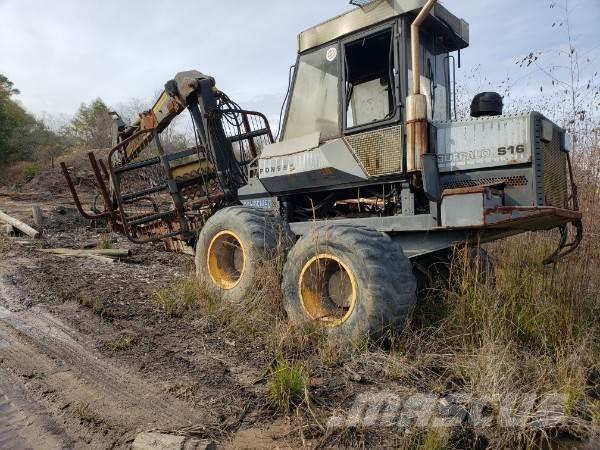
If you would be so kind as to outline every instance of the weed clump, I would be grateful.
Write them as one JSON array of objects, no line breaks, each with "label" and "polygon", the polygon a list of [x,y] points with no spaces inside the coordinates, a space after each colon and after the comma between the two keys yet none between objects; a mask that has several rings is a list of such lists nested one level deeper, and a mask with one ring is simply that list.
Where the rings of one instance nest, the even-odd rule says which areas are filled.
[{"label": "weed clump", "polygon": [[158,290],[154,295],[154,303],[161,308],[168,317],[180,317],[197,308],[204,297],[203,292],[200,285],[194,277],[178,279],[173,285]]},{"label": "weed clump", "polygon": [[299,363],[289,363],[287,359],[280,357],[276,359],[276,363],[272,370],[270,378],[270,394],[273,404],[281,408],[288,409],[292,406],[298,406],[304,398],[307,385],[308,377],[306,370]]},{"label": "weed clump", "polygon": [[116,352],[124,351],[130,348],[133,342],[133,338],[130,336],[123,336],[110,341],[107,344],[107,346],[111,351]]},{"label": "weed clump", "polygon": [[91,309],[93,313],[103,317],[109,314],[106,307],[104,303],[100,298],[96,297],[91,297],[87,294],[83,294],[79,300],[79,304],[87,308]]},{"label": "weed clump", "polygon": [[23,167],[23,177],[26,183],[32,180],[38,175],[39,175],[42,169],[40,164],[37,162],[27,162]]},{"label": "weed clump", "polygon": [[112,249],[112,243],[109,234],[102,234],[98,242],[97,247],[98,249],[103,250],[107,250]]},{"label": "weed clump", "polygon": [[[403,385],[416,386],[423,392],[459,392],[477,398],[492,398],[498,404],[530,398],[536,406],[523,417],[524,425],[518,429],[500,427],[478,431],[491,446],[519,446],[526,441],[535,449],[552,433],[578,438],[599,432],[593,418],[595,399],[590,376],[600,360],[600,321],[597,313],[600,306],[600,292],[593,280],[600,279],[599,267],[581,263],[586,258],[591,258],[590,247],[583,247],[580,254],[554,266],[544,266],[541,261],[552,251],[556,236],[549,234],[528,234],[490,245],[489,250],[495,266],[493,281],[484,276],[462,251],[451,259],[450,279],[443,288],[435,289],[415,313],[413,319],[391,351],[386,354],[385,375],[389,380]],[[537,410],[550,395],[561,398],[557,424],[543,430],[535,426]]]}]

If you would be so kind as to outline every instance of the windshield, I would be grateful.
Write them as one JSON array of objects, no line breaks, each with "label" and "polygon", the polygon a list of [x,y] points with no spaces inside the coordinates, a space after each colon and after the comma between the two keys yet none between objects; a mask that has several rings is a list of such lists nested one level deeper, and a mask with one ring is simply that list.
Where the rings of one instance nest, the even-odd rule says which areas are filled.
[{"label": "windshield", "polygon": [[339,136],[338,103],[338,80],[339,76],[338,63],[338,56],[339,52],[337,43],[300,56],[298,64],[296,79],[291,100],[283,140],[304,136],[316,132],[320,132],[322,141]]}]

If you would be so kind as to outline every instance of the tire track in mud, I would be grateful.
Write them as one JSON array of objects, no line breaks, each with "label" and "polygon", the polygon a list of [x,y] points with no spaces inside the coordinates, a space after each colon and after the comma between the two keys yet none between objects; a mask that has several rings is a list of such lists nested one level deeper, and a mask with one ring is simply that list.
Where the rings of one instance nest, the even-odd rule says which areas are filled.
[{"label": "tire track in mud", "polygon": [[62,429],[51,419],[46,411],[38,404],[31,400],[20,386],[19,382],[6,371],[0,370],[0,448],[12,449],[16,450],[32,448],[42,448],[50,450],[68,448],[72,446],[72,444]]},{"label": "tire track in mud", "polygon": [[[48,398],[56,414],[80,416],[71,418],[73,422],[82,421],[99,432],[113,429],[122,446],[137,431],[158,428],[165,430],[173,430],[205,424],[212,421],[209,413],[194,408],[182,401],[170,397],[161,386],[143,379],[138,375],[115,365],[104,359],[94,348],[93,343],[50,314],[41,305],[25,309],[24,295],[5,278],[12,270],[0,264],[0,367],[10,367],[12,371],[26,378],[32,379],[34,384],[42,386],[40,390],[50,393]],[[11,412],[12,421],[18,422],[18,414]]]},{"label": "tire track in mud", "polygon": [[[5,389],[0,385],[0,448],[5,448],[18,449],[27,447],[27,442],[21,437],[19,432],[24,429],[27,423],[27,417],[23,414],[14,406],[5,393]],[[3,378],[5,374],[0,373]]]}]

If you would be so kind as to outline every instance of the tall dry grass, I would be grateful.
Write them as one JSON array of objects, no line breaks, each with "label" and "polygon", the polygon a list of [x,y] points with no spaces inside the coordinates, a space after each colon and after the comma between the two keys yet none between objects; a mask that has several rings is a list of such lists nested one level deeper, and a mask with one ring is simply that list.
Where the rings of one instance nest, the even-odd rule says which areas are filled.
[{"label": "tall dry grass", "polygon": [[[269,367],[265,367],[271,397],[267,403],[287,410],[292,407],[318,430],[315,435],[322,445],[392,445],[404,448],[462,448],[476,444],[483,448],[554,448],[561,442],[582,442],[598,436],[600,420],[600,245],[598,241],[600,186],[595,172],[586,164],[577,169],[581,209],[584,213],[585,238],[577,252],[549,267],[541,263],[555,248],[559,235],[557,231],[526,234],[487,245],[495,267],[495,277],[484,276],[463,252],[457,251],[452,263],[450,281],[441,284],[420,302],[404,329],[385,348],[363,339],[342,342],[330,339],[318,327],[308,324],[298,326],[287,323],[281,304],[280,277],[283,260],[281,256],[263,264],[260,284],[242,305],[227,304],[212,296],[192,276],[158,292],[155,300],[168,313],[175,316],[196,314],[210,320],[221,332],[231,333],[268,355]],[[458,393],[489,400],[491,408],[498,408],[501,402],[511,401],[515,404],[533,396],[536,402],[551,394],[561,395],[564,402],[561,419],[551,426],[502,427],[497,424],[483,429],[440,430],[428,429],[402,434],[394,429],[381,429],[374,435],[358,430],[344,430],[339,433],[324,432],[323,425],[333,410],[350,408],[363,380],[371,380],[384,391],[394,392],[431,393],[442,395]],[[326,379],[315,394],[309,385],[314,375]],[[347,380],[344,395],[339,395],[339,379]],[[338,393],[329,397],[327,383]]]},{"label": "tall dry grass", "polygon": [[[559,239],[558,231],[531,233],[494,243],[487,247],[495,266],[495,280],[485,279],[460,251],[454,258],[450,282],[433,291],[418,307],[404,332],[391,352],[386,352],[384,372],[387,377],[404,386],[417,386],[420,391],[439,393],[465,393],[480,398],[520,400],[533,395],[538,402],[547,395],[558,394],[564,401],[563,418],[554,426],[541,430],[535,427],[510,428],[494,427],[484,430],[475,430],[474,437],[482,437],[488,448],[554,448],[567,437],[584,441],[598,437],[600,430],[600,244],[598,240],[600,225],[600,186],[596,161],[600,161],[600,155],[595,153],[596,160],[577,166],[580,207],[584,215],[585,237],[578,251],[550,267],[541,263],[554,249]],[[452,439],[445,445],[452,447]]]}]

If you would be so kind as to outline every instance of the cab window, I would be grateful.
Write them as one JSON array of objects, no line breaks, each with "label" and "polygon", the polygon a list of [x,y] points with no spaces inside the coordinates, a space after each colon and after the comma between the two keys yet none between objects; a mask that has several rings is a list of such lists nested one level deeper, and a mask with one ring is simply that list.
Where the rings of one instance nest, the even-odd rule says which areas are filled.
[{"label": "cab window", "polygon": [[394,48],[392,40],[392,29],[390,28],[372,35],[352,41],[345,45],[345,128],[348,129],[384,121],[393,118],[396,114],[394,63]]},{"label": "cab window", "polygon": [[321,142],[340,135],[339,122],[339,47],[336,43],[299,56],[295,82],[289,108],[284,134],[284,140],[304,136],[316,132],[321,132]]},{"label": "cab window", "polygon": [[[446,47],[441,43],[439,38],[433,33],[421,33],[421,93],[426,96],[428,105],[428,119],[434,121],[444,121],[450,119],[450,84],[449,61],[449,53]],[[409,57],[409,68],[408,75],[410,81],[412,78],[412,59]],[[413,91],[412,83],[409,82],[408,91],[411,96]]]}]

